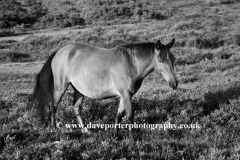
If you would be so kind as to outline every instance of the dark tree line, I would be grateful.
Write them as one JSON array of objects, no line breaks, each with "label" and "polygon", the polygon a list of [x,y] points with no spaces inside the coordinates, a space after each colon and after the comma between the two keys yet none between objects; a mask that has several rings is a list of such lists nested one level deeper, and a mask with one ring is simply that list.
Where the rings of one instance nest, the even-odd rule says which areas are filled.
[{"label": "dark tree line", "polygon": [[57,2],[64,6],[64,7],[69,9],[63,10],[60,8],[56,11],[52,11],[52,7],[50,4],[46,4],[44,0],[0,0],[0,29],[9,28],[19,25],[23,24],[31,27],[35,29],[40,29],[56,27],[64,28],[65,27],[69,27],[77,25],[90,24],[94,22],[117,20],[140,20],[153,19],[160,20],[168,18],[168,13],[158,7],[158,2],[143,0],[85,0],[77,1],[67,0],[64,2]]},{"label": "dark tree line", "polygon": [[28,0],[20,2],[15,0],[0,0],[0,28],[8,28],[13,27],[17,25],[25,24],[29,24],[30,25],[35,23],[43,16],[47,14],[47,9],[43,7],[41,1],[33,0]]}]

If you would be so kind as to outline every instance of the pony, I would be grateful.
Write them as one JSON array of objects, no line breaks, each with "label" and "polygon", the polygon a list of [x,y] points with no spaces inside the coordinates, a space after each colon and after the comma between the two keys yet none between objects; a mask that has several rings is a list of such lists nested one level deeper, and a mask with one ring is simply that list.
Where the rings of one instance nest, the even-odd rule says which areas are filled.
[{"label": "pony", "polygon": [[[36,84],[33,93],[31,103],[37,110],[41,120],[45,121],[46,106],[49,106],[50,114],[50,127],[55,130],[56,126],[55,116],[60,100],[70,84],[74,91],[73,109],[78,122],[82,127],[84,124],[80,114],[81,105],[85,96],[95,99],[104,99],[114,97],[120,97],[120,101],[115,122],[117,124],[121,123],[122,117],[125,115],[129,124],[133,124],[133,110],[131,101],[133,96],[140,88],[143,80],[146,76],[155,70],[157,73],[162,75],[172,89],[177,89],[178,85],[174,70],[174,65],[175,57],[170,51],[175,41],[174,37],[168,44],[164,45],[159,40],[155,43],[151,42],[123,45],[114,48],[108,49],[77,43],[71,43],[52,53],[43,66],[36,78]],[[133,138],[131,126],[129,128],[129,137]],[[84,132],[88,132],[86,127],[81,130]],[[118,128],[116,128],[115,137],[118,135]]]}]

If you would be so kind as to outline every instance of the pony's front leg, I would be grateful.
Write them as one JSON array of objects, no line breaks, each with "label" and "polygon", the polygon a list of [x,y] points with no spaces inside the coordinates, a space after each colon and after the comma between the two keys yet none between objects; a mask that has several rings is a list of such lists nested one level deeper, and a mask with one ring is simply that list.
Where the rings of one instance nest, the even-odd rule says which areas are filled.
[{"label": "pony's front leg", "polygon": [[133,123],[133,113],[132,104],[131,99],[132,101],[132,95],[127,91],[126,91],[122,93],[121,96],[120,104],[118,112],[116,119],[116,122],[117,124],[121,122],[119,122],[122,118],[124,112],[125,114],[127,119],[128,129],[128,135],[130,139],[133,139],[132,129]]},{"label": "pony's front leg", "polygon": [[129,97],[125,99],[125,103],[124,104],[125,108],[125,112],[128,124],[130,125],[128,125],[129,137],[131,139],[133,139],[132,129],[133,123],[133,112],[131,100],[131,97]]},{"label": "pony's front leg", "polygon": [[116,124],[116,128],[114,136],[114,139],[117,139],[118,138],[119,126],[120,128],[119,124],[121,123],[122,118],[124,115],[124,105],[123,98],[121,97],[118,110],[116,117],[115,124]]}]

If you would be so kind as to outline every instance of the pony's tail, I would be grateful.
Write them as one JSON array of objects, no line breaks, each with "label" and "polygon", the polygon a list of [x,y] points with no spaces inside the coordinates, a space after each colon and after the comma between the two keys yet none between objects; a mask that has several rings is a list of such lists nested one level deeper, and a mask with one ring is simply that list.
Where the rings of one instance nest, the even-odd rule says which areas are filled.
[{"label": "pony's tail", "polygon": [[53,91],[54,89],[53,74],[51,66],[51,63],[53,58],[57,52],[58,51],[54,51],[50,56],[46,62],[43,66],[40,72],[36,75],[36,79],[35,80],[36,82],[34,90],[32,95],[28,104],[28,109],[36,108],[36,109],[41,121],[43,122],[45,121],[46,107],[48,105],[53,105]]}]

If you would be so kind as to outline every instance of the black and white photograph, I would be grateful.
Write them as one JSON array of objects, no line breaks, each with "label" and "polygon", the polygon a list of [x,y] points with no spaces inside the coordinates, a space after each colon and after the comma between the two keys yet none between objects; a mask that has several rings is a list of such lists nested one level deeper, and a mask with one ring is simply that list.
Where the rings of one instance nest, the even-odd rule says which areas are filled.
[{"label": "black and white photograph", "polygon": [[240,160],[240,0],[0,0],[0,160]]}]

